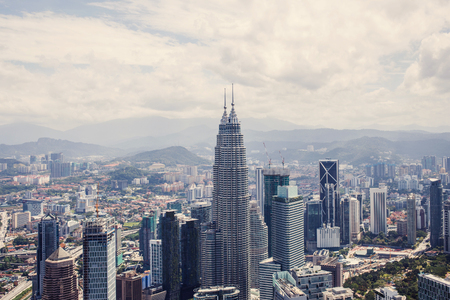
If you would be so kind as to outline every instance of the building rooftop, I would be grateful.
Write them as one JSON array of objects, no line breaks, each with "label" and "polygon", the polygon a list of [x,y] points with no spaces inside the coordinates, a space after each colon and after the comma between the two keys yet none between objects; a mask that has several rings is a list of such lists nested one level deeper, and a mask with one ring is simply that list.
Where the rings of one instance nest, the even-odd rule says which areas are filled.
[{"label": "building rooftop", "polygon": [[51,254],[48,259],[48,260],[53,261],[59,261],[63,260],[70,259],[73,257],[61,247],[57,247],[59,248]]}]

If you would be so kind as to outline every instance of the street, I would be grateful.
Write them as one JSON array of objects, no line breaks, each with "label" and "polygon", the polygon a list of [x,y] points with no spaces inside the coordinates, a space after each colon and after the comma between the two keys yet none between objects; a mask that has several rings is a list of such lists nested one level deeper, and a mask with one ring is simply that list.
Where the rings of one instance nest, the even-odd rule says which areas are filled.
[{"label": "street", "polygon": [[30,281],[22,281],[17,287],[12,290],[7,294],[3,297],[2,296],[1,300],[11,300],[18,295],[23,291],[32,286],[32,282]]}]

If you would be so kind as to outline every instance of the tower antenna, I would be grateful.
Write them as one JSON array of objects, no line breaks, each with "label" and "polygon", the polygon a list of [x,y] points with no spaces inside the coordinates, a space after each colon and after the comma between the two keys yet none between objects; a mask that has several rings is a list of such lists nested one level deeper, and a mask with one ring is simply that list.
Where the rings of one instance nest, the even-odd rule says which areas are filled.
[{"label": "tower antenna", "polygon": [[282,165],[284,170],[284,158],[281,154],[281,150],[279,150],[279,153],[282,160]]},{"label": "tower antenna", "polygon": [[232,105],[234,108],[234,91],[233,82],[232,85]]},{"label": "tower antenna", "polygon": [[226,110],[226,88],[224,88],[224,110]]}]

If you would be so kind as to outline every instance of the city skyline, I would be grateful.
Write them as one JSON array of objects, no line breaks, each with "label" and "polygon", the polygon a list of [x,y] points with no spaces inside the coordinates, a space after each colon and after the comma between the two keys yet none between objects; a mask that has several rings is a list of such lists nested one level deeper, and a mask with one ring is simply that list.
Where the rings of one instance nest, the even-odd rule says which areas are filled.
[{"label": "city skyline", "polygon": [[[80,125],[112,120],[119,114],[122,118],[157,116],[184,118],[215,115],[221,87],[233,82],[239,87],[240,115],[244,117],[283,119],[300,125],[339,128],[371,128],[378,126],[397,129],[413,124],[434,127],[450,125],[445,112],[449,104],[446,72],[449,62],[450,35],[448,31],[450,4],[442,1],[410,2],[347,1],[339,4],[331,1],[316,1],[296,3],[270,1],[263,4],[211,3],[207,1],[184,2],[173,0],[158,3],[140,0],[124,1],[71,1],[39,3],[30,0],[18,2],[9,1],[0,3],[0,11],[3,25],[0,31],[0,75],[3,84],[0,96],[1,117],[4,124],[25,121],[60,129],[68,129]],[[308,112],[299,119],[298,112]]]}]

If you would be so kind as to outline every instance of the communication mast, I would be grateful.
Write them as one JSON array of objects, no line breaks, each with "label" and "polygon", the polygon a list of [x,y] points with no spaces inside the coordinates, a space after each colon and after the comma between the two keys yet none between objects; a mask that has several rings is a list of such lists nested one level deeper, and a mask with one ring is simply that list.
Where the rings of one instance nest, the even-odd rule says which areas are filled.
[{"label": "communication mast", "polygon": [[268,154],[268,152],[264,141],[263,144],[265,149],[265,153],[267,157],[268,160],[269,170],[271,166],[271,160]]}]

